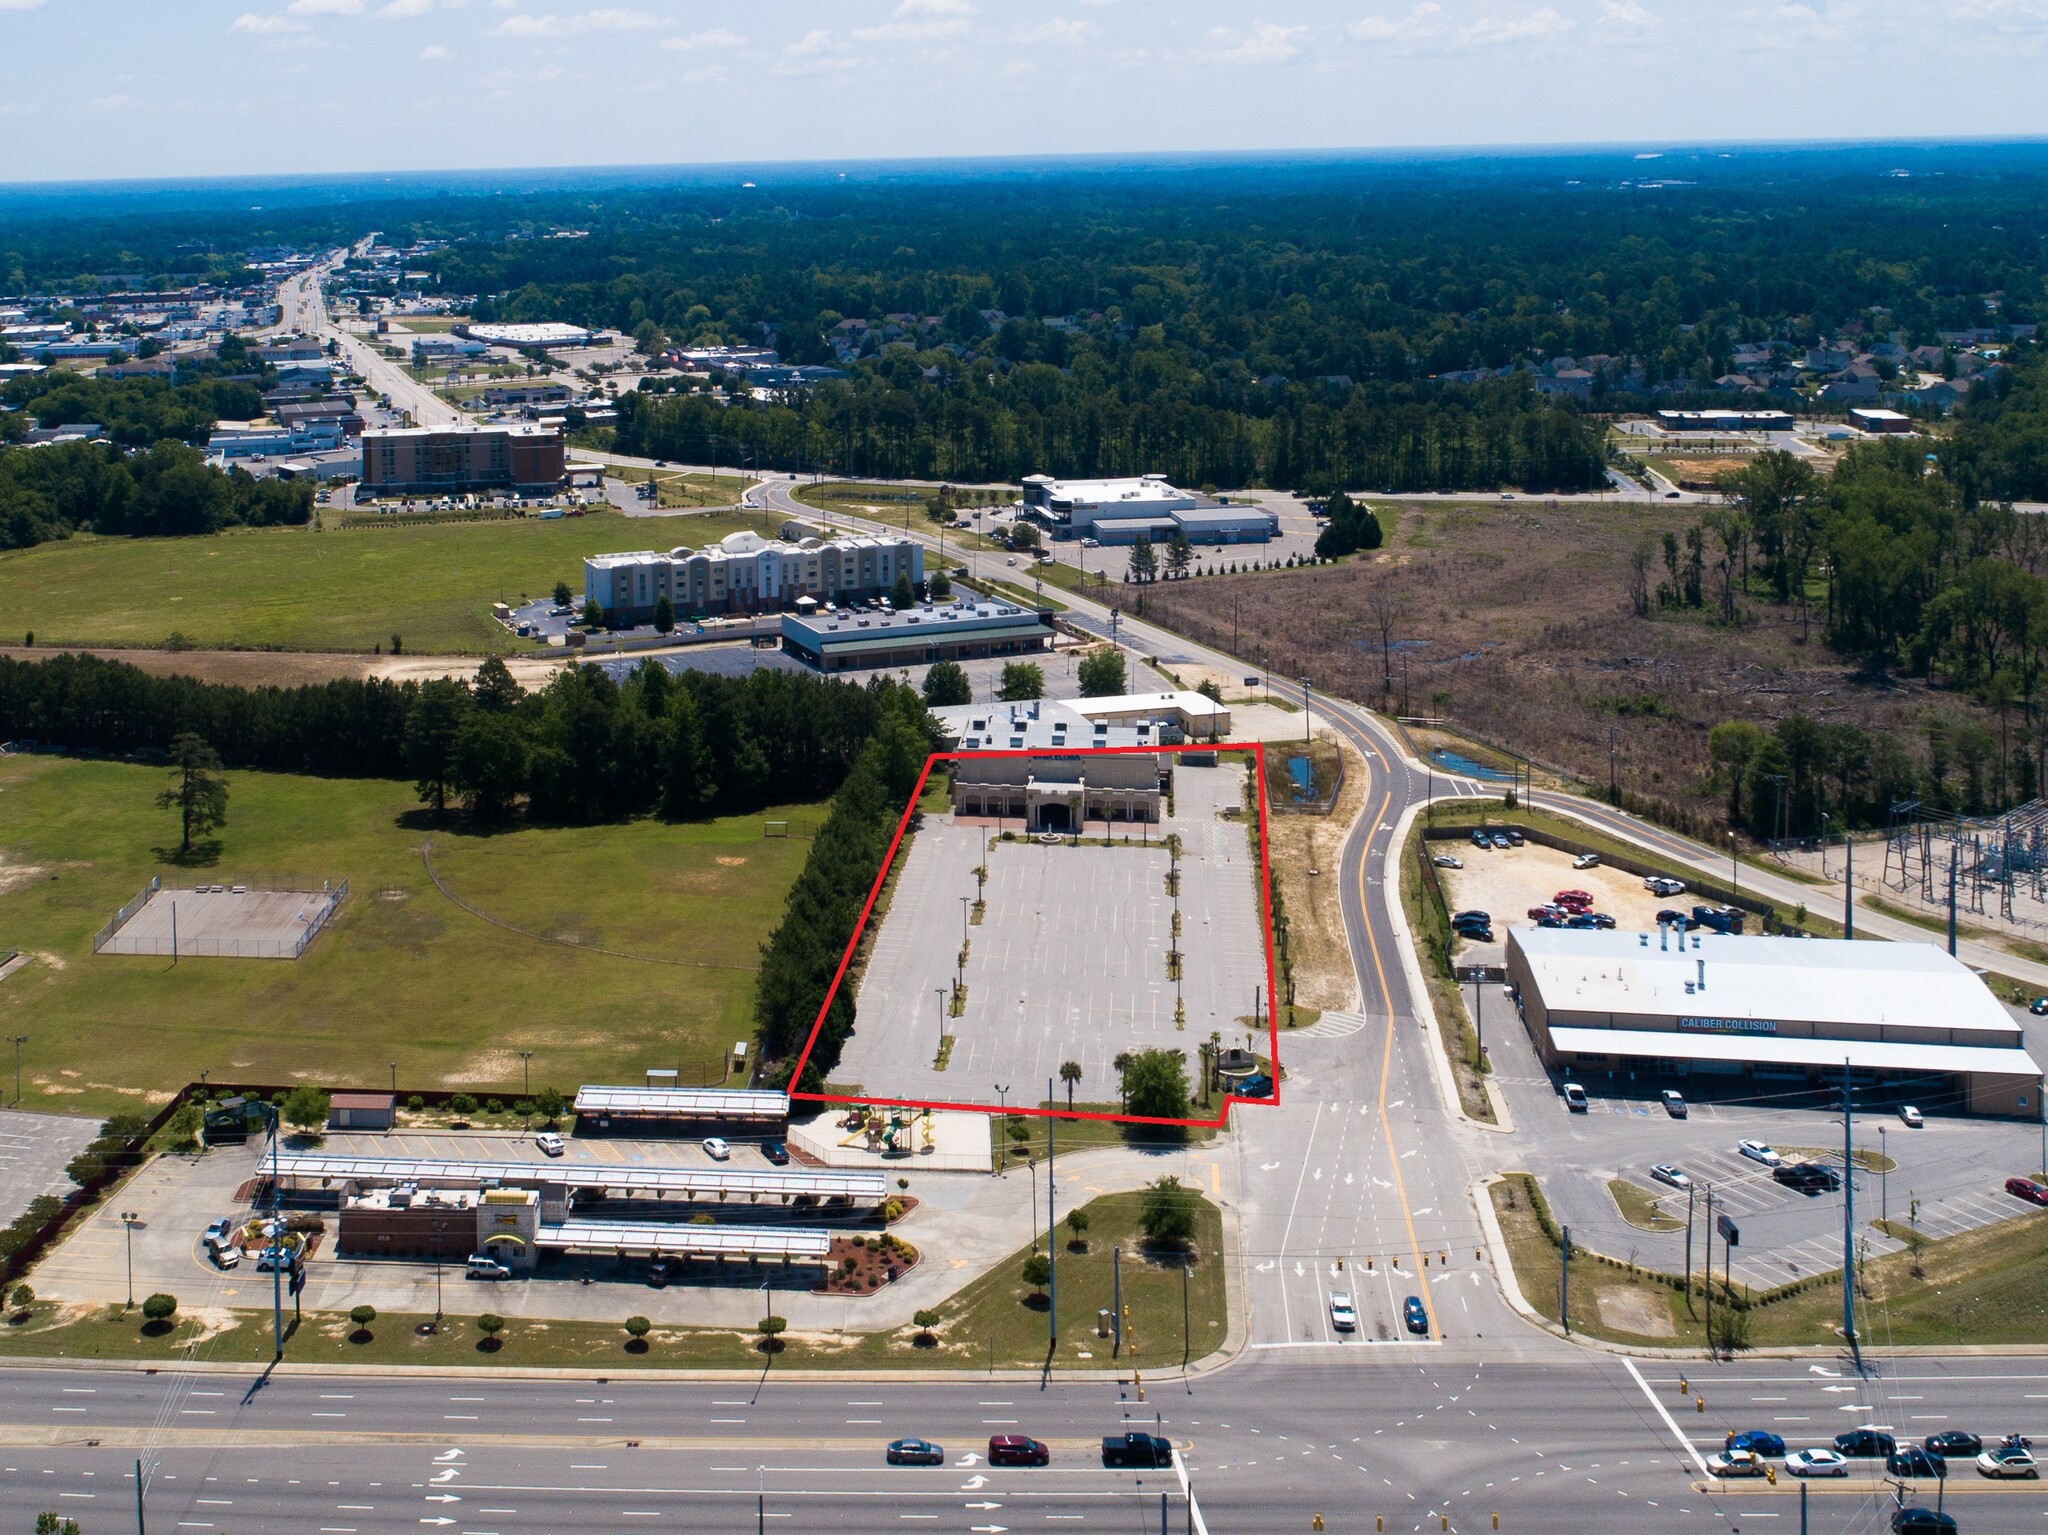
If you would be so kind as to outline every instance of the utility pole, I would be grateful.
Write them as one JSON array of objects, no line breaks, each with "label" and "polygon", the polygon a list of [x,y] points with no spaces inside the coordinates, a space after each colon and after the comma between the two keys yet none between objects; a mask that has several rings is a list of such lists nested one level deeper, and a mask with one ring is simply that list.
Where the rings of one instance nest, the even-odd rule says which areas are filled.
[{"label": "utility pole", "polygon": [[1309,744],[1311,739],[1312,713],[1310,694],[1310,679],[1305,675],[1300,678],[1304,717],[1304,744]]},{"label": "utility pole", "polygon": [[1566,1337],[1570,1335],[1570,1326],[1568,1301],[1569,1293],[1569,1265],[1571,1253],[1570,1229],[1567,1225],[1562,1228],[1560,1290],[1560,1317]]},{"label": "utility pole", "polygon": [[[1846,862],[1843,923],[1845,940],[1854,939],[1853,866],[1853,837],[1845,831],[1845,858]],[[1802,1503],[1804,1496],[1804,1482],[1802,1482]]]},{"label": "utility pole", "polygon": [[1950,850],[1948,876],[1947,951],[1950,957],[1955,957],[1957,942],[1956,890],[1957,868],[1956,847],[1952,841]]},{"label": "utility pole", "polygon": [[1710,1183],[1705,1190],[1705,1248],[1703,1270],[1703,1287],[1705,1299],[1704,1324],[1707,1345],[1710,1359],[1714,1358],[1714,1349],[1711,1322],[1712,1308],[1711,1261],[1711,1243],[1713,1231],[1713,1189]]},{"label": "utility pole", "polygon": [[[1843,1082],[1844,1143],[1843,1286],[1844,1305],[1843,1318],[1844,1332],[1860,1375],[1863,1369],[1855,1321],[1855,1279],[1853,1238],[1854,1226],[1854,1173],[1852,1131],[1853,1122],[1849,1059],[1845,1055]],[[1953,851],[1950,865],[1953,872]],[[1951,947],[1954,940],[1951,927]]]},{"label": "utility pole", "polygon": [[269,1106],[271,1127],[272,1178],[270,1235],[267,1251],[270,1257],[273,1280],[274,1344],[274,1363],[281,1361],[283,1349],[282,1301],[283,1278],[280,1266],[282,1259],[281,1181],[279,1171],[279,1140],[281,1125],[281,1111],[275,1103]]},{"label": "utility pole", "polygon": [[1690,1309],[1690,1275],[1692,1265],[1696,1186],[1688,1184],[1688,1212],[1685,1241],[1685,1294]]},{"label": "utility pole", "polygon": [[1123,1307],[1121,1299],[1121,1250],[1119,1245],[1112,1250],[1113,1270],[1113,1300],[1112,1315],[1113,1343],[1112,1356],[1113,1360],[1120,1356],[1123,1328]]},{"label": "utility pole", "polygon": [[137,1535],[146,1535],[144,1508],[144,1482],[142,1462],[139,1456],[135,1463],[136,1501]]}]

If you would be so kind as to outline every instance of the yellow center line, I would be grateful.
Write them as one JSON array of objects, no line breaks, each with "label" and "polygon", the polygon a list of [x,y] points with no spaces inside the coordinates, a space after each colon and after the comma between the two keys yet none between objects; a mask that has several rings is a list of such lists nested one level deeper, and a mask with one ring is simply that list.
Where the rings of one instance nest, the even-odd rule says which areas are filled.
[{"label": "yellow center line", "polygon": [[[1389,1154],[1389,1164],[1412,1254],[1419,1267],[1421,1252],[1399,1164],[1400,1157],[1391,1128],[1386,1106],[1391,1070],[1391,1059],[1395,1022],[1390,990],[1369,915],[1365,876],[1372,834],[1369,829],[1367,844],[1359,866],[1358,889],[1362,916],[1376,978],[1385,1006],[1386,1032],[1377,1108]],[[1425,1285],[1418,1285],[1432,1338],[1441,1338]],[[1372,823],[1375,827],[1383,820],[1391,803],[1390,789]]]}]

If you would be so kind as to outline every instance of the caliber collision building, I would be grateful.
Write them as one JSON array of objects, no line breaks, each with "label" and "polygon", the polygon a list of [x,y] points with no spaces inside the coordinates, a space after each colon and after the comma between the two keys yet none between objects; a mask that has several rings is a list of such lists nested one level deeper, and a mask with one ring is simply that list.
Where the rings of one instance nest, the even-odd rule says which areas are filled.
[{"label": "caliber collision building", "polygon": [[1534,1042],[1547,1066],[1589,1078],[1624,1072],[1653,1077],[1712,1076],[1820,1086],[1840,1084],[1846,1064],[1850,1082],[1919,1105],[1952,1107],[1968,1113],[2034,1117],[2040,1113],[2041,1069],[2027,1051],[2021,1027],[1973,972],[1932,944],[1516,927],[1507,934],[1506,967]]}]

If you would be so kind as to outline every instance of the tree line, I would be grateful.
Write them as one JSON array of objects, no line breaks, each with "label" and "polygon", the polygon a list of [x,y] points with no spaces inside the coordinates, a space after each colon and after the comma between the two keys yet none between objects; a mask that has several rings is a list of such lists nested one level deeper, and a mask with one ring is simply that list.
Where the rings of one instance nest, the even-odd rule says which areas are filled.
[{"label": "tree line", "polygon": [[[260,377],[252,361],[245,374],[225,375],[220,368],[181,370],[175,380],[156,378],[101,379],[54,368],[13,379],[0,388],[0,400],[18,410],[0,417],[0,438],[19,435],[26,420],[45,428],[84,423],[97,424],[106,438],[127,448],[142,448],[167,439],[203,446],[219,419],[252,420],[265,414]],[[237,337],[237,355],[246,357]]]},{"label": "tree line", "polygon": [[[883,702],[876,730],[848,771],[786,903],[783,918],[763,949],[755,1006],[756,1035],[773,1080],[791,1084],[797,1057],[816,1022],[818,1035],[796,1087],[821,1092],[856,1024],[852,974],[833,992],[833,982],[910,797],[938,740],[915,692],[901,687],[876,693]],[[830,1010],[818,1021],[828,993],[832,995]]]},{"label": "tree line", "polygon": [[166,439],[132,454],[110,444],[80,442],[0,449],[0,550],[30,547],[81,531],[149,537],[206,534],[234,526],[306,525],[312,515],[314,493],[311,481],[256,478],[239,468],[223,471],[208,465],[200,450]]},{"label": "tree line", "polygon": [[223,767],[324,776],[410,779],[426,805],[440,811],[455,801],[479,819],[503,818],[522,806],[539,821],[589,822],[655,812],[678,820],[820,799],[836,790],[869,740],[892,712],[923,718],[917,692],[879,677],[861,685],[766,669],[741,680],[689,671],[678,676],[647,660],[618,682],[597,666],[567,667],[544,690],[524,691],[495,657],[483,663],[473,680],[441,679],[422,683],[361,679],[286,687],[247,688],[146,673],[124,662],[67,654],[34,663],[0,657],[0,739],[25,739],[116,755],[163,751],[182,735],[206,742]]}]

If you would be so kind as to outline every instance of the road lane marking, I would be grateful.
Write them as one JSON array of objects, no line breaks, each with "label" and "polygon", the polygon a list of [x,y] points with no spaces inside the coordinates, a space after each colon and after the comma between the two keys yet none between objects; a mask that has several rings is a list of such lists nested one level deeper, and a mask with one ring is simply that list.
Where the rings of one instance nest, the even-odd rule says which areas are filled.
[{"label": "road lane marking", "polygon": [[1633,1360],[1625,1356],[1622,1361],[1625,1367],[1683,1451],[1692,1458],[1702,1475],[1708,1475],[1706,1461],[1697,1448],[1681,1430],[1664,1403],[1644,1379]]}]

